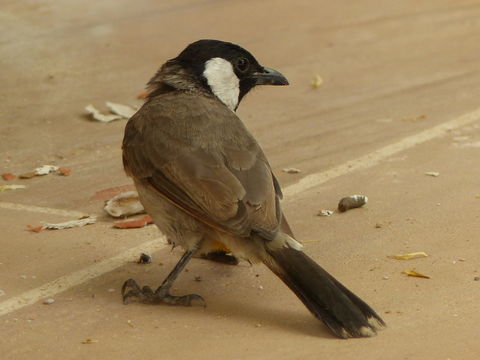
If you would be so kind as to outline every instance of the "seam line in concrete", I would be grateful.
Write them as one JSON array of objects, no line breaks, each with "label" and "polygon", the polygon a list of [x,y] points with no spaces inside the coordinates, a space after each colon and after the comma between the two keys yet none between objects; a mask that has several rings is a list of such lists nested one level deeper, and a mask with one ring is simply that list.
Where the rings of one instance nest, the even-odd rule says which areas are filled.
[{"label": "seam line in concrete", "polygon": [[143,252],[151,253],[166,247],[166,237],[160,237],[127,250],[115,256],[89,266],[80,270],[60,277],[39,287],[27,291],[21,294],[8,299],[0,303],[0,316],[2,316],[38,302],[39,300],[54,296],[69,289],[109,272],[125,264],[138,258],[139,254]]},{"label": "seam line in concrete", "polygon": [[21,204],[8,202],[4,202],[0,201],[0,209],[14,210],[25,211],[31,212],[49,214],[54,215],[59,215],[67,217],[82,217],[88,214],[79,211],[59,209],[53,208],[43,207],[32,205]]},{"label": "seam line in concrete", "polygon": [[480,120],[480,108],[464,115],[402,139],[377,150],[329,169],[323,172],[316,173],[305,176],[296,183],[289,186],[283,191],[284,195],[287,200],[300,193],[322,184],[330,180],[354,171],[371,167],[378,164],[383,160],[395,154],[409,149],[433,139],[438,138],[453,130],[470,124]]}]

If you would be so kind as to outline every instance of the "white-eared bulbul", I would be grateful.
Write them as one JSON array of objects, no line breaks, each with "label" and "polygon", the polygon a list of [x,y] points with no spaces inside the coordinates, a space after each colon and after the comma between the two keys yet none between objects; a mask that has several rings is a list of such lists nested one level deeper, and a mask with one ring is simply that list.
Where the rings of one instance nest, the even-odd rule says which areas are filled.
[{"label": "white-eared bulbul", "polygon": [[280,208],[281,189],[260,146],[235,113],[241,99],[256,85],[288,85],[287,79],[277,71],[261,66],[249,52],[235,44],[214,40],[201,40],[191,44],[175,58],[166,62],[148,83],[149,96],[143,106],[127,123],[123,143],[123,160],[126,171],[134,180],[141,202],[156,224],[174,246],[179,245],[186,250],[179,262],[155,292],[147,286],[140,288],[132,278],[125,282],[122,291],[124,303],[133,297],[147,303],[163,303],[188,306],[195,300],[204,301],[199,295],[173,296],[169,291],[175,279],[193,255],[221,250],[252,262],[263,262],[292,290],[312,313],[321,320],[338,336],[342,338],[372,336],[384,323],[375,311],[323,269],[302,251],[302,246],[294,237]]}]

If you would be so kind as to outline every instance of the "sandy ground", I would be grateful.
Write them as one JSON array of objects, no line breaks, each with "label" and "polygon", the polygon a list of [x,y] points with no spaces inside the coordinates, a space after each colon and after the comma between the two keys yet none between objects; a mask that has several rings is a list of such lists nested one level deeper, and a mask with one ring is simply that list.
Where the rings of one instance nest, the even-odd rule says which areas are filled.
[{"label": "sandy ground", "polygon": [[[480,1],[455,0],[405,1],[209,1],[181,0],[177,2],[109,0],[98,2],[2,1],[0,16],[1,69],[0,112],[0,171],[19,174],[44,164],[54,164],[73,170],[69,177],[53,175],[0,183],[26,185],[26,189],[0,192],[0,359],[6,359],[309,359],[479,359],[480,277],[478,234],[480,230],[480,113],[479,106],[480,84],[478,36],[480,29]],[[178,308],[121,303],[119,291],[124,280],[132,277],[145,284],[158,285],[182,253],[162,246],[155,226],[134,230],[113,230],[113,220],[102,213],[103,200],[91,200],[97,190],[131,183],[121,170],[120,147],[125,120],[104,124],[88,120],[83,109],[89,102],[104,110],[105,100],[139,106],[136,95],[160,65],[198,38],[217,38],[239,43],[251,51],[261,63],[284,73],[292,83],[290,87],[257,89],[244,100],[238,113],[264,148],[288,196],[283,205],[289,221],[309,254],[377,310],[389,326],[372,339],[336,340],[266,268],[243,263],[235,267],[194,259],[176,283],[176,291],[202,293],[208,307]],[[81,228],[33,233],[25,225],[70,220],[80,213],[97,214],[99,223]],[[357,193],[369,195],[368,206],[329,217],[315,216],[319,209],[334,209],[340,197]],[[407,261],[388,259],[387,255],[425,250],[430,257]],[[140,265],[133,263],[143,247],[152,251],[153,264]],[[406,277],[401,271],[414,269],[432,277],[428,279]],[[309,84],[316,73],[323,78],[323,85],[314,90]],[[283,174],[284,167],[299,167],[301,174]],[[56,299],[52,305],[43,305],[46,296]],[[440,172],[438,177],[425,176],[428,171]],[[303,187],[302,178],[315,180]]]}]

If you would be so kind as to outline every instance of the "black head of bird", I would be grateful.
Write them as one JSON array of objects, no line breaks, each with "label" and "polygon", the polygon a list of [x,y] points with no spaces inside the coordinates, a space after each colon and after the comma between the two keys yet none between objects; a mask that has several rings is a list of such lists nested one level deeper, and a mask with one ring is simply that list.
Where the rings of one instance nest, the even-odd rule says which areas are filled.
[{"label": "black head of bird", "polygon": [[154,95],[171,90],[197,90],[201,89],[210,92],[232,110],[236,110],[242,98],[256,85],[288,85],[288,80],[278,71],[260,65],[250,52],[235,44],[217,40],[199,40],[187,46],[177,57],[166,62],[148,84],[150,93]]}]

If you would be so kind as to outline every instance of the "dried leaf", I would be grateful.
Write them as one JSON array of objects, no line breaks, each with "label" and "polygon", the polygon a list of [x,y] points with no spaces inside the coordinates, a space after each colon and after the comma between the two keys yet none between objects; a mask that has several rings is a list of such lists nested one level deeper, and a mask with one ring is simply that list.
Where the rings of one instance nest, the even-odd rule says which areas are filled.
[{"label": "dried leaf", "polygon": [[311,83],[312,88],[316,88],[320,87],[323,83],[323,79],[321,78],[319,74],[316,74],[314,78]]},{"label": "dried leaf", "polygon": [[4,173],[1,175],[3,179],[8,181],[9,180],[15,179],[16,177],[17,176],[11,173]]},{"label": "dried leaf", "polygon": [[430,279],[430,277],[426,275],[419,273],[413,269],[411,270],[405,270],[401,272],[409,276],[413,277],[417,277],[421,278]]},{"label": "dried leaf", "polygon": [[83,344],[89,344],[98,343],[99,341],[95,339],[88,338],[80,342]]},{"label": "dried leaf", "polygon": [[116,222],[114,225],[115,228],[124,229],[137,228],[141,228],[149,224],[153,224],[153,220],[150,216],[146,216],[140,219],[130,220],[122,222]]},{"label": "dried leaf", "polygon": [[388,257],[393,259],[402,260],[409,260],[419,258],[427,257],[428,255],[424,252],[412,252],[414,253],[400,254],[389,255]]},{"label": "dried leaf", "polygon": [[404,121],[412,121],[412,122],[425,119],[427,116],[424,114],[420,114],[418,115],[407,117],[405,117],[400,120]]},{"label": "dried leaf", "polygon": [[24,185],[9,184],[7,185],[1,185],[0,188],[0,192],[2,192],[8,190],[12,190],[23,189],[27,187]]}]

